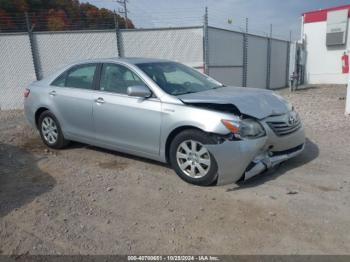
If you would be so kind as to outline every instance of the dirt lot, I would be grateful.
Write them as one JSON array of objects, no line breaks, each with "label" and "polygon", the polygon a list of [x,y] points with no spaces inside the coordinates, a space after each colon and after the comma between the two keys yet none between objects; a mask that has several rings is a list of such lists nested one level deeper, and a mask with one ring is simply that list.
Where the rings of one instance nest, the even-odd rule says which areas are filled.
[{"label": "dirt lot", "polygon": [[182,182],[168,166],[154,162],[75,143],[63,151],[48,150],[40,140],[38,134],[27,126],[21,111],[0,112],[0,254],[163,254],[350,254],[350,119],[344,116],[346,88],[340,86],[309,87],[292,94],[285,90],[279,92],[292,102],[300,113],[305,124],[308,139],[306,149],[302,155],[285,163],[277,169],[255,178],[244,184],[205,188],[195,187]]}]

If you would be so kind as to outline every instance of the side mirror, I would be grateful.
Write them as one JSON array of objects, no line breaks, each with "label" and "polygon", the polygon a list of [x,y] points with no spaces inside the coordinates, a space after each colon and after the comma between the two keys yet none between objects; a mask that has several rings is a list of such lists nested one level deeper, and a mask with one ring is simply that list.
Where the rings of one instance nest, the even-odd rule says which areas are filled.
[{"label": "side mirror", "polygon": [[131,86],[127,88],[127,93],[130,97],[131,96],[146,98],[151,97],[152,94],[148,87],[140,85],[141,86]]}]

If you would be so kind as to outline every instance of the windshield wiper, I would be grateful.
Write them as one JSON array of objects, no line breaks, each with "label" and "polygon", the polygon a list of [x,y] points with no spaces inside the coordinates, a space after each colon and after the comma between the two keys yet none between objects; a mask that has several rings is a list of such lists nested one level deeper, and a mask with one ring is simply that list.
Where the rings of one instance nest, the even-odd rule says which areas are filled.
[{"label": "windshield wiper", "polygon": [[197,93],[199,91],[189,91],[187,92],[175,94],[177,96],[178,95],[182,95],[194,93]]}]

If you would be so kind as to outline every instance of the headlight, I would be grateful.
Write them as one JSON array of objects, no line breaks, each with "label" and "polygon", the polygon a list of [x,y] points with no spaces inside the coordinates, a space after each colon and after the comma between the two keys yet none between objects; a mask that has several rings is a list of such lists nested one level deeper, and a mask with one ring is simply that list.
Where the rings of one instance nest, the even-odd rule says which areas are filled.
[{"label": "headlight", "polygon": [[228,129],[238,138],[256,138],[264,136],[266,133],[262,125],[258,122],[252,119],[246,119],[242,120],[238,118],[237,119],[231,120],[222,120],[222,122],[225,126]]}]

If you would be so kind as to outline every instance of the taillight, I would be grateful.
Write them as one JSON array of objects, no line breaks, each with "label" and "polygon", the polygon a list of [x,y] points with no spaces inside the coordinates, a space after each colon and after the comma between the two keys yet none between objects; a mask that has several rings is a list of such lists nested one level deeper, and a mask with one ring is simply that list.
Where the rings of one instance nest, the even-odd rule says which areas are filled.
[{"label": "taillight", "polygon": [[28,97],[30,93],[30,89],[26,88],[24,92],[24,97],[27,98]]}]

